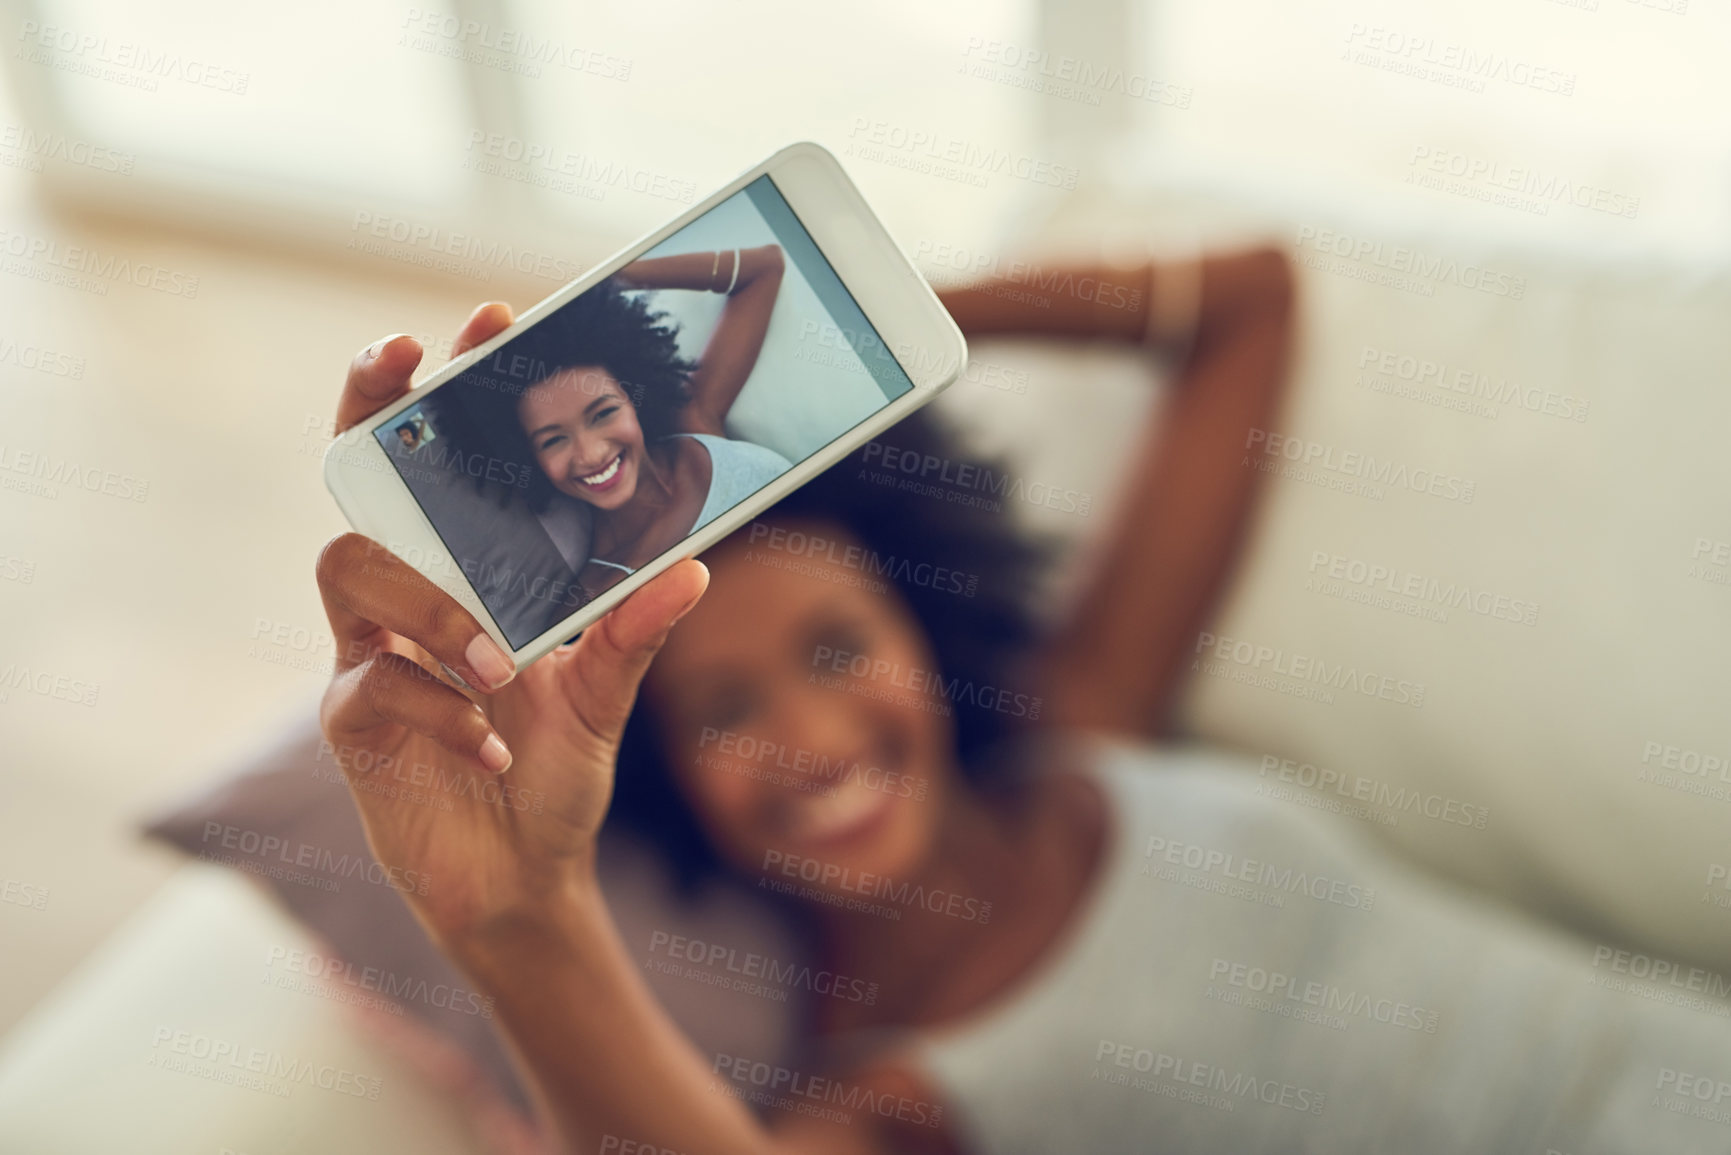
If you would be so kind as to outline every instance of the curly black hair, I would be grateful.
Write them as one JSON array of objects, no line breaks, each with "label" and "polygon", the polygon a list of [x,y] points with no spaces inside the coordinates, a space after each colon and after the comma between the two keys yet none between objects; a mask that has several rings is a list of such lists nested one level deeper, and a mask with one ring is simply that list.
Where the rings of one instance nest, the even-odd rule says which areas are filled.
[{"label": "curly black hair", "polygon": [[[877,558],[904,560],[980,576],[971,597],[913,579],[914,565],[886,565],[895,592],[925,630],[944,684],[1004,686],[1040,634],[1034,604],[1053,553],[1049,544],[1018,531],[1007,512],[932,495],[930,487],[893,484],[870,464],[888,446],[902,459],[951,463],[953,475],[969,464],[989,475],[1003,472],[998,463],[970,457],[944,420],[927,408],[909,417],[878,438],[879,453],[865,446],[759,516],[759,521],[822,520],[846,531]],[[665,758],[653,709],[641,695],[622,736],[609,822],[647,841],[661,856],[686,894],[726,869],[694,815],[684,803]],[[1003,764],[990,756],[992,749],[1027,723],[1025,716],[960,704],[953,713],[958,762],[969,781],[984,785]]]},{"label": "curly black hair", "polygon": [[441,437],[451,438],[451,448],[466,455],[479,454],[523,470],[530,481],[522,490],[502,486],[501,498],[508,502],[520,493],[534,513],[547,509],[555,489],[536,462],[536,455],[518,416],[518,404],[525,391],[566,369],[600,366],[618,382],[633,405],[647,441],[653,442],[677,432],[679,412],[690,400],[689,376],[697,365],[679,355],[676,322],[652,308],[647,298],[628,294],[614,278],[608,278],[570,301],[431,394],[425,403]]}]

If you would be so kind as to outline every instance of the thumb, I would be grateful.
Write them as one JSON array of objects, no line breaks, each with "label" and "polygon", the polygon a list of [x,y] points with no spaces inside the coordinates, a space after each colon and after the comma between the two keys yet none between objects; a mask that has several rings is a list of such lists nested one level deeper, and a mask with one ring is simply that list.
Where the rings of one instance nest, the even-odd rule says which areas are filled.
[{"label": "thumb", "polygon": [[562,673],[565,689],[577,714],[598,738],[612,746],[618,743],[643,677],[676,621],[696,604],[708,586],[709,572],[702,563],[689,559],[679,562],[630,595],[578,639]]}]

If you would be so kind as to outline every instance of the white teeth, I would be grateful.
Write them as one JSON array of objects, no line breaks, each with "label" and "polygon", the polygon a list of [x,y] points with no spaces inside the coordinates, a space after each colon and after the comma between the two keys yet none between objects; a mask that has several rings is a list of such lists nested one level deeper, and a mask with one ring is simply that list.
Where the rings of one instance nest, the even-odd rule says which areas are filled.
[{"label": "white teeth", "polygon": [[789,834],[798,839],[820,839],[833,835],[853,826],[874,813],[887,802],[887,798],[857,783],[846,783],[825,796],[812,796],[802,799],[791,816]]},{"label": "white teeth", "polygon": [[612,479],[618,471],[622,463],[622,454],[615,457],[606,468],[592,475],[580,477],[579,481],[584,484],[593,486],[603,484]]}]

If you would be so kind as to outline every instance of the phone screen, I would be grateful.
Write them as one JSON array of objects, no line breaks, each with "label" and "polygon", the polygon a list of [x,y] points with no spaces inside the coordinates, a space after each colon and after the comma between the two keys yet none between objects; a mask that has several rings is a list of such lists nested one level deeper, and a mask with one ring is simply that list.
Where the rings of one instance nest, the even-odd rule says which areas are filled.
[{"label": "phone screen", "polygon": [[516,650],[914,387],[767,174],[705,213],[601,283],[572,299],[374,430],[375,437],[512,646]]}]

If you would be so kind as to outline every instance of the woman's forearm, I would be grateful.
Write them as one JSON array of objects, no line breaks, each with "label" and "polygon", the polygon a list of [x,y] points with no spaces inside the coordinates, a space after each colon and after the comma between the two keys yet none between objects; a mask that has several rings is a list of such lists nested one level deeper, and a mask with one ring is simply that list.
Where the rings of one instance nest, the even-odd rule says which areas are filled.
[{"label": "woman's forearm", "polygon": [[[734,287],[690,379],[692,398],[688,413],[689,431],[723,435],[725,418],[757,363],[780,290],[785,268],[785,258],[780,246],[770,245],[741,251],[740,283]],[[724,267],[732,256],[731,251],[723,256]]]},{"label": "woman's forearm", "polygon": [[[689,253],[635,261],[621,269],[617,277],[632,289],[674,289],[711,292],[739,292],[772,272],[779,276],[782,266],[782,254],[778,245]],[[734,267],[736,253],[738,261],[737,276]]]},{"label": "woman's forearm", "polygon": [[[1203,266],[1197,322],[1178,379],[1131,465],[1120,509],[1099,566],[1069,622],[1044,655],[1054,722],[1147,735],[1161,732],[1199,634],[1220,598],[1243,544],[1262,472],[1243,465],[1248,434],[1255,428],[1267,429],[1277,414],[1286,373],[1294,314],[1291,274],[1284,255],[1272,249],[1207,259]],[[1173,290],[1194,291],[1193,270],[1173,269]],[[1152,274],[1154,294],[1162,292],[1162,267]]]},{"label": "woman's forearm", "polygon": [[534,912],[501,920],[445,944],[454,959],[494,998],[499,1017],[570,1151],[633,1149],[627,1141],[643,1144],[643,1150],[671,1149],[690,1155],[759,1155],[779,1149],[769,1134],[739,1101],[722,1091],[723,1083],[663,1011],[627,957],[597,884],[590,880],[572,882]]},{"label": "woman's forearm", "polygon": [[1152,271],[1148,266],[1126,268],[1091,265],[1067,265],[1044,268],[1030,264],[1006,275],[937,293],[941,301],[967,336],[1039,336],[1084,339],[1141,340],[1147,323]]}]

